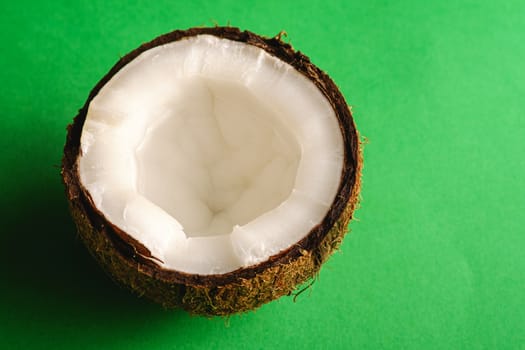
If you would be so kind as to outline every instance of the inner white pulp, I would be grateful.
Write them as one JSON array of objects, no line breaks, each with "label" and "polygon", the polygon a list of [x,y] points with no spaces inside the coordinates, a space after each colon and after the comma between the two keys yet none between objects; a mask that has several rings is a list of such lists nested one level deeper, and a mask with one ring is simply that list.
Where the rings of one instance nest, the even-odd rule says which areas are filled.
[{"label": "inner white pulp", "polygon": [[315,85],[290,66],[257,47],[208,35],[198,36],[153,48],[143,53],[113,76],[90,103],[81,137],[80,178],[98,209],[114,224],[145,245],[164,268],[199,274],[220,274],[262,262],[299,241],[323,219],[335,197],[342,169],[343,143],[337,119],[328,101]]}]

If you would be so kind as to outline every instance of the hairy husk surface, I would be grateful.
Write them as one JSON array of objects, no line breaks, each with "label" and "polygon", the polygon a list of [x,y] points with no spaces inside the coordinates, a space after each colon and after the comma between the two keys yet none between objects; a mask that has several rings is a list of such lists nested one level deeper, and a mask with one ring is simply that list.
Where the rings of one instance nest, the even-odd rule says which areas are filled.
[{"label": "hairy husk surface", "polygon": [[[307,57],[296,51],[278,38],[263,38],[253,33],[228,27],[197,28],[169,33],[143,45],[121,59],[93,90],[84,106],[76,117],[73,124],[69,126],[62,167],[62,174],[71,213],[76,224],[80,237],[91,253],[108,274],[118,283],[169,308],[180,307],[193,314],[206,315],[226,315],[255,309],[267,302],[292,293],[297,286],[317,276],[321,266],[339,246],[348,230],[348,224],[358,203],[362,162],[361,146],[350,111],[340,92],[330,78],[311,63]],[[295,245],[259,265],[237,270],[223,275],[201,276],[163,269],[152,260],[148,250],[109,222],[94,206],[87,192],[80,183],[77,164],[81,131],[90,101],[111,77],[140,53],[152,47],[197,34],[209,34],[258,46],[273,55],[289,63],[315,83],[325,95],[333,106],[340,123],[345,145],[345,161],[342,178],[335,203],[321,223],[310,231],[306,237]]]}]

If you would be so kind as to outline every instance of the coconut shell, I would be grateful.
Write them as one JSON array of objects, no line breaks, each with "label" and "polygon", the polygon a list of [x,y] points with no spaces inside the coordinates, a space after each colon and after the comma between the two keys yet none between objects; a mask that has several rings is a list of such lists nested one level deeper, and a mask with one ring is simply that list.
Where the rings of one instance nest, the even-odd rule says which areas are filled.
[{"label": "coconut shell", "polygon": [[[86,102],[68,129],[62,165],[62,175],[70,210],[81,238],[93,256],[115,281],[129,288],[139,295],[148,297],[167,308],[180,307],[193,314],[208,315],[226,315],[255,309],[267,302],[292,293],[297,286],[316,276],[321,266],[338,247],[347,231],[349,222],[358,203],[362,158],[358,134],[349,108],[344,98],[332,80],[303,54],[282,41],[280,37],[265,38],[251,32],[229,27],[195,28],[182,31],[177,30],[161,36],[139,47],[120,59],[92,90]],[[95,206],[88,192],[81,184],[77,164],[80,153],[80,137],[90,102],[100,90],[117,72],[143,52],[154,47],[200,34],[207,34],[255,46],[288,63],[314,83],[330,102],[338,119],[344,142],[344,163],[339,188],[334,202],[320,224],[316,226],[299,242],[262,263],[219,275],[200,275],[165,269],[158,265],[147,248],[107,220]]]}]

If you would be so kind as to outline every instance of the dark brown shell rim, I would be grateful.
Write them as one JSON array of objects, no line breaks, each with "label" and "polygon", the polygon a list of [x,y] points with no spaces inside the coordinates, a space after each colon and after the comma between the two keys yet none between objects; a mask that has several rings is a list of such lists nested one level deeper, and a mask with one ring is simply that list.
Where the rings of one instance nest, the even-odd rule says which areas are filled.
[{"label": "dark brown shell rim", "polygon": [[[182,284],[188,286],[219,286],[229,284],[242,279],[249,279],[269,268],[276,265],[289,263],[304,254],[315,250],[343,212],[351,197],[352,192],[357,181],[357,171],[359,159],[359,139],[351,113],[344,98],[335,84],[326,74],[310,62],[309,58],[282,41],[279,36],[271,38],[265,38],[248,31],[241,31],[237,28],[229,27],[204,27],[185,30],[178,30],[162,35],[132,51],[120,59],[96,85],[90,93],[87,100],[68,129],[62,164],[62,174],[68,200],[83,209],[92,225],[101,235],[105,235],[118,249],[117,253],[140,271],[154,278],[170,283]],[[300,241],[286,250],[257,265],[239,269],[225,274],[213,275],[199,275],[164,269],[154,262],[148,249],[108,221],[101,212],[96,209],[86,189],[81,185],[77,167],[77,160],[80,153],[80,137],[90,101],[96,96],[101,89],[117,72],[143,52],[157,46],[202,34],[206,34],[244,43],[258,47],[292,66],[315,84],[327,98],[337,116],[344,142],[344,161],[341,179],[336,198],[322,222],[316,226]]]}]

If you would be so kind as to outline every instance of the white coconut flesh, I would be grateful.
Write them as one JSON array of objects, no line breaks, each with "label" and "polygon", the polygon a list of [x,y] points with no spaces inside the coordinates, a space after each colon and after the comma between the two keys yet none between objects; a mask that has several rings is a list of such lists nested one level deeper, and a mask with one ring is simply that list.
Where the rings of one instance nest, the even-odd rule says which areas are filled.
[{"label": "white coconut flesh", "polygon": [[162,268],[195,274],[222,274],[259,263],[297,243],[322,221],[335,198],[341,177],[343,158],[343,143],[338,121],[328,100],[313,83],[288,64],[254,46],[208,35],[199,35],[146,50],[115,74],[90,103],[81,136],[81,152],[78,162],[80,180],[98,210],[113,224],[144,245]]}]

